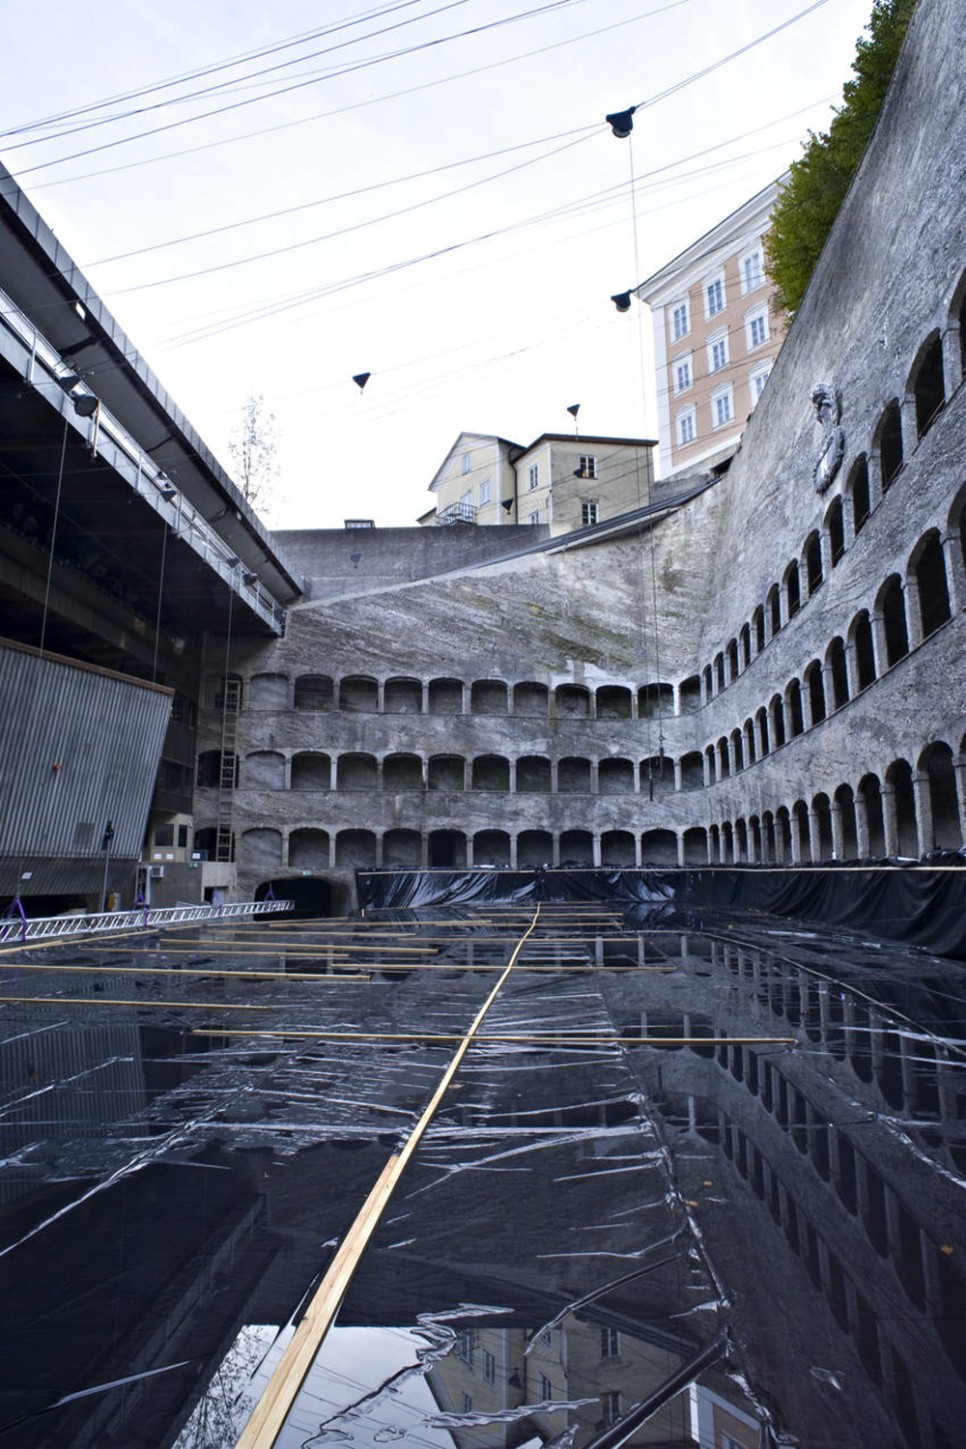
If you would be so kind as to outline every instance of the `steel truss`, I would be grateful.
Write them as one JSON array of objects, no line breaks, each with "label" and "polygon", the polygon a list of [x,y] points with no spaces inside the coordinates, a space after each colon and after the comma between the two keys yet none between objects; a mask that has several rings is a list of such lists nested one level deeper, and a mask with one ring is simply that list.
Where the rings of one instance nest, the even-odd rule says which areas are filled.
[{"label": "steel truss", "polygon": [[265,914],[285,912],[294,908],[294,902],[283,900],[186,905],[163,908],[140,907],[127,910],[33,919],[10,915],[0,921],[0,943],[58,938],[107,932],[193,923],[218,924]]}]

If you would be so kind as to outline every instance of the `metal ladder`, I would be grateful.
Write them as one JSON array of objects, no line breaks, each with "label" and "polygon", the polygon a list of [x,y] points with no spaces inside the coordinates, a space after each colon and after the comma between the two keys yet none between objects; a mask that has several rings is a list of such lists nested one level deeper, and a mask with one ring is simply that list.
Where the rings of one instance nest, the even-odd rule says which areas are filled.
[{"label": "metal ladder", "polygon": [[237,769],[237,726],[241,700],[241,679],[227,675],[223,680],[221,741],[218,803],[217,808],[215,861],[220,862],[229,862],[233,859],[232,834],[233,796],[236,783]]}]

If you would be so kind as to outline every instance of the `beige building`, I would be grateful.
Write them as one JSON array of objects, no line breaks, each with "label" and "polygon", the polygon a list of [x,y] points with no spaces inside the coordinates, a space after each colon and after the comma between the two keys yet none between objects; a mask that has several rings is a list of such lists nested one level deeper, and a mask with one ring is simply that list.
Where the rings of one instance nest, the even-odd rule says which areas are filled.
[{"label": "beige building", "polygon": [[496,436],[467,432],[460,433],[429,486],[436,497],[436,505],[418,520],[422,524],[544,524],[554,536],[606,521],[649,503],[653,476],[653,440],[544,433],[527,447]]},{"label": "beige building", "polygon": [[787,328],[787,318],[775,311],[772,286],[765,277],[763,242],[783,177],[757,194],[639,286],[636,295],[652,309],[660,448],[660,477],[711,469],[732,455],[764,387]]}]

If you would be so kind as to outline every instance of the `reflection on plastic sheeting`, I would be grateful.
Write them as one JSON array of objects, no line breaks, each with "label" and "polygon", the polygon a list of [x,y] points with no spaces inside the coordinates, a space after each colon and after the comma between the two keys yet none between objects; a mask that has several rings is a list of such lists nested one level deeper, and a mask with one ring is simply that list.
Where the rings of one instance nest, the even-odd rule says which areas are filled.
[{"label": "reflection on plastic sheeting", "polygon": [[[708,912],[603,900],[548,903],[401,1182],[278,1440],[285,1447],[330,1444],[592,1449],[649,1443],[753,1448],[780,1442],[881,1444],[953,1445],[966,1410],[962,1191],[966,1177],[964,967],[902,947]],[[502,902],[489,884],[484,900],[367,913],[365,919],[207,929],[80,955],[67,946],[0,956],[0,1336],[0,1443],[20,1446],[131,1444],[213,1449],[234,1444],[317,1283],[387,1159],[409,1135],[464,1033],[532,914],[514,891]]]}]

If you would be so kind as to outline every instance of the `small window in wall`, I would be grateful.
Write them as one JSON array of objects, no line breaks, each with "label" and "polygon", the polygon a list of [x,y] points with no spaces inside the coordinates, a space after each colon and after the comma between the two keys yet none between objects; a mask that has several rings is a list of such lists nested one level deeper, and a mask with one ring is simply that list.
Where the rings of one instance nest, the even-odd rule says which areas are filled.
[{"label": "small window in wall", "polygon": [[581,505],[581,521],[583,526],[588,526],[593,525],[599,522],[599,505],[597,500],[582,500]]},{"label": "small window in wall", "polygon": [[764,275],[762,253],[760,245],[743,256],[740,265],[741,285],[742,293],[744,294],[756,289],[764,283]]},{"label": "small window in wall", "polygon": [[158,825],[154,831],[154,843],[156,847],[174,847],[174,825],[172,823]]},{"label": "small window in wall", "polygon": [[539,485],[539,464],[533,464],[528,467],[527,480],[528,490],[535,490]]},{"label": "small window in wall", "polygon": [[580,455],[579,460],[578,473],[580,477],[588,479],[597,479],[597,460],[596,456],[590,455]]},{"label": "small window in wall", "polygon": [[752,409],[756,405],[761,396],[771,371],[771,363],[755,369],[749,376],[749,385]]},{"label": "small window in wall", "polygon": [[705,312],[708,319],[717,315],[725,308],[725,293],[723,276],[719,275],[705,284]]},{"label": "small window in wall", "polygon": [[671,310],[671,331],[673,340],[677,341],[688,335],[690,331],[689,308],[687,299],[673,306]]},{"label": "small window in wall", "polygon": [[478,493],[478,501],[480,506],[490,503],[492,496],[492,485],[491,481],[488,477],[479,484]]},{"label": "small window in wall", "polygon": [[733,421],[734,416],[732,387],[728,388],[714,395],[711,400],[712,426],[716,429],[726,425]]},{"label": "small window in wall", "polygon": [[538,509],[531,512],[528,517],[528,523],[532,525],[540,524],[540,511]]},{"label": "small window in wall", "polygon": [[880,426],[879,437],[881,475],[883,492],[889,487],[897,475],[903,463],[903,446],[900,409],[897,402],[893,402],[887,408]]},{"label": "small window in wall", "polygon": [[472,469],[472,454],[468,452],[462,455],[461,460],[461,474],[464,475],[468,474]]},{"label": "small window in wall", "polygon": [[676,425],[677,441],[679,446],[687,446],[695,441],[696,433],[696,418],[695,409],[692,407],[678,414],[676,418]]},{"label": "small window in wall", "polygon": [[914,384],[914,392],[916,409],[917,431],[920,437],[927,431],[932,422],[944,406],[945,400],[942,345],[938,332],[930,343],[924,348]]},{"label": "small window in wall", "polygon": [[690,388],[693,384],[692,363],[690,355],[686,357],[678,359],[673,363],[673,385],[675,393],[679,393]]},{"label": "small window in wall", "polygon": [[761,346],[769,340],[769,324],[767,307],[761,307],[748,314],[745,319],[745,325],[746,345],[749,351]]},{"label": "small window in wall", "polygon": [[708,372],[713,373],[722,369],[728,364],[729,358],[728,335],[726,329],[721,329],[708,339],[707,346]]}]

